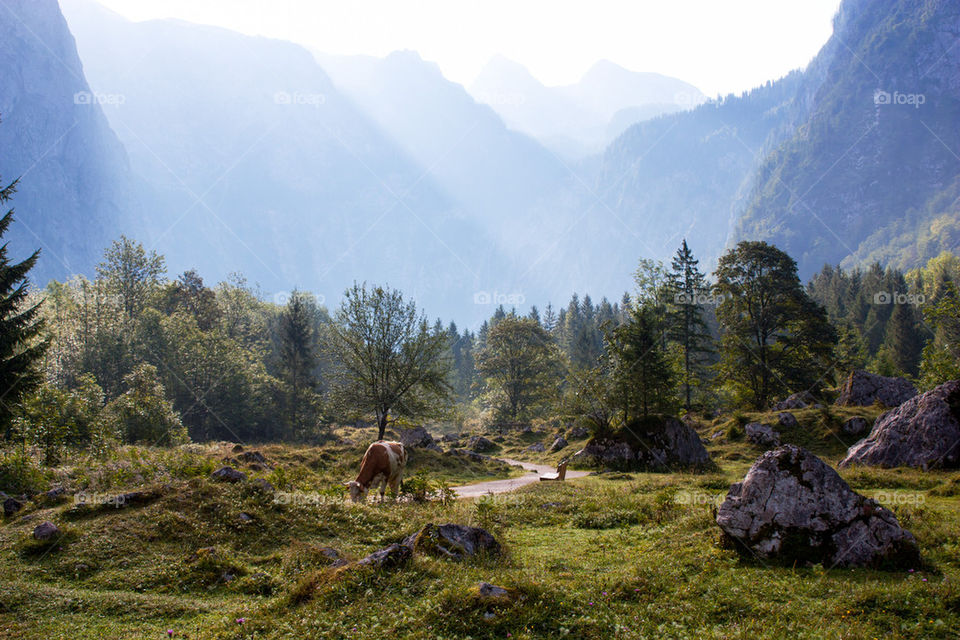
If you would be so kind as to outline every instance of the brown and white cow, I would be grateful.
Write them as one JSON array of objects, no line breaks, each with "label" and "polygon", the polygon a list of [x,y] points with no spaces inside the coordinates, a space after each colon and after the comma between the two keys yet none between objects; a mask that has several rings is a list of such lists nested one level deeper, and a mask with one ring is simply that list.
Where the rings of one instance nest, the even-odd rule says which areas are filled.
[{"label": "brown and white cow", "polygon": [[403,445],[399,442],[382,440],[373,443],[368,448],[361,462],[361,468],[356,480],[346,483],[350,497],[355,502],[364,502],[370,488],[379,486],[380,499],[383,503],[387,484],[396,493],[398,491],[407,459],[407,454]]}]

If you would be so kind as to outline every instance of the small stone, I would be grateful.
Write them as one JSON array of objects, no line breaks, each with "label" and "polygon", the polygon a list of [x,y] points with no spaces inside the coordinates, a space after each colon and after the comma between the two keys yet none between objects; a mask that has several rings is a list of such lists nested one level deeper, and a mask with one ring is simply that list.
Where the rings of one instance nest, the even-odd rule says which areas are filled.
[{"label": "small stone", "polygon": [[247,475],[228,466],[225,466],[213,472],[211,476],[214,480],[233,483],[245,481]]},{"label": "small stone", "polygon": [[264,478],[257,478],[252,481],[252,485],[258,489],[265,493],[273,493],[277,490],[270,482]]},{"label": "small stone", "polygon": [[550,452],[555,452],[559,451],[568,446],[567,440],[562,437],[557,437],[554,441],[550,448]]},{"label": "small stone", "polygon": [[798,422],[796,418],[792,413],[786,412],[782,412],[778,414],[778,424],[783,428],[793,428],[798,426]]},{"label": "small stone", "polygon": [[506,589],[487,582],[482,582],[477,586],[478,593],[481,597],[494,599],[503,598],[509,595],[509,593]]},{"label": "small stone", "polygon": [[9,517],[20,511],[23,507],[23,503],[12,497],[8,497],[3,500],[3,512],[4,516]]},{"label": "small stone", "polygon": [[542,442],[537,442],[532,444],[525,449],[526,451],[536,453],[540,453],[545,452],[546,448]]},{"label": "small stone", "polygon": [[49,540],[60,534],[60,529],[53,523],[49,521],[46,521],[36,526],[33,532],[33,538],[37,540]]},{"label": "small stone", "polygon": [[856,416],[846,420],[842,426],[842,431],[846,434],[854,436],[859,436],[865,434],[869,428],[869,424],[866,418],[860,416]]},{"label": "small stone", "polygon": [[496,448],[495,443],[483,436],[473,436],[468,440],[467,445],[468,448],[473,451],[482,453],[483,452],[490,451]]},{"label": "small stone", "polygon": [[753,422],[745,425],[744,430],[747,437],[750,442],[759,446],[770,447],[775,447],[780,445],[780,434],[774,430],[768,425],[757,422]]},{"label": "small stone", "polygon": [[244,451],[244,447],[243,446],[239,444],[235,444],[232,449],[233,454],[234,453],[239,453]]},{"label": "small stone", "polygon": [[387,547],[372,553],[355,563],[362,566],[372,566],[376,568],[390,568],[398,566],[408,561],[412,556],[412,550],[408,547],[404,545],[393,543]]}]

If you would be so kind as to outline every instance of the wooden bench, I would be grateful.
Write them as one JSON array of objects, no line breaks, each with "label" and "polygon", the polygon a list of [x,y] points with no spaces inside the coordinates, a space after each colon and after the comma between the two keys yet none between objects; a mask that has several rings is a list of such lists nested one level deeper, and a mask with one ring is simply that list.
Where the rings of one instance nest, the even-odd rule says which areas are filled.
[{"label": "wooden bench", "polygon": [[567,467],[567,460],[562,460],[558,466],[556,473],[547,473],[540,476],[540,481],[564,481]]}]

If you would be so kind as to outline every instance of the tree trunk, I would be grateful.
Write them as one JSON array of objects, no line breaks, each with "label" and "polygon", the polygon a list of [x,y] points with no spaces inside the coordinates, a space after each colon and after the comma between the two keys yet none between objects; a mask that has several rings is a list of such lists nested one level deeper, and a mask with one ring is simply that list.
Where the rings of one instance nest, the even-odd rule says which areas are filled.
[{"label": "tree trunk", "polygon": [[384,440],[385,431],[387,426],[388,412],[378,412],[377,421],[378,419],[378,440]]}]

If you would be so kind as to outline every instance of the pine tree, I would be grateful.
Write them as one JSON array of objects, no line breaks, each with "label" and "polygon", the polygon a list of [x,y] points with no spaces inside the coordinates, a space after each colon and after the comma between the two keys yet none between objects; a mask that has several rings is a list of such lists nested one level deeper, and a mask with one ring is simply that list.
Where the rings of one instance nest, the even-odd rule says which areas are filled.
[{"label": "pine tree", "polygon": [[281,315],[280,322],[280,366],[282,377],[287,393],[287,417],[289,426],[296,435],[304,435],[306,421],[310,413],[312,394],[316,384],[313,372],[317,363],[317,357],[315,351],[315,334],[308,302],[301,293],[294,291]]},{"label": "pine tree", "polygon": [[917,320],[913,307],[908,304],[895,304],[886,328],[883,350],[887,352],[891,362],[898,373],[916,377],[919,371],[921,352],[925,343],[917,326]]},{"label": "pine tree", "polygon": [[[39,317],[40,304],[28,305],[29,283],[27,275],[39,259],[39,249],[20,263],[10,264],[7,244],[1,244],[0,249],[0,427],[8,438],[14,410],[20,403],[24,396],[39,385],[42,379],[39,363],[48,347],[48,342],[40,337],[44,322]],[[10,201],[16,189],[17,180],[0,188],[0,206]],[[13,212],[11,208],[0,220],[0,238],[5,234],[13,220]]]},{"label": "pine tree", "polygon": [[615,329],[608,335],[607,352],[612,360],[612,375],[614,380],[615,394],[623,414],[623,424],[628,424],[635,418],[648,416],[652,413],[668,413],[673,409],[670,390],[673,384],[673,373],[667,360],[659,335],[655,307],[651,305],[644,305],[633,310],[628,321]]},{"label": "pine tree", "polygon": [[694,381],[704,369],[704,357],[712,351],[710,345],[712,338],[703,317],[703,298],[709,291],[705,276],[698,268],[699,261],[695,259],[684,238],[671,264],[671,271],[667,273],[667,285],[672,298],[668,304],[668,337],[679,345],[682,351],[683,367],[684,405],[688,412],[691,408],[691,391]]}]

